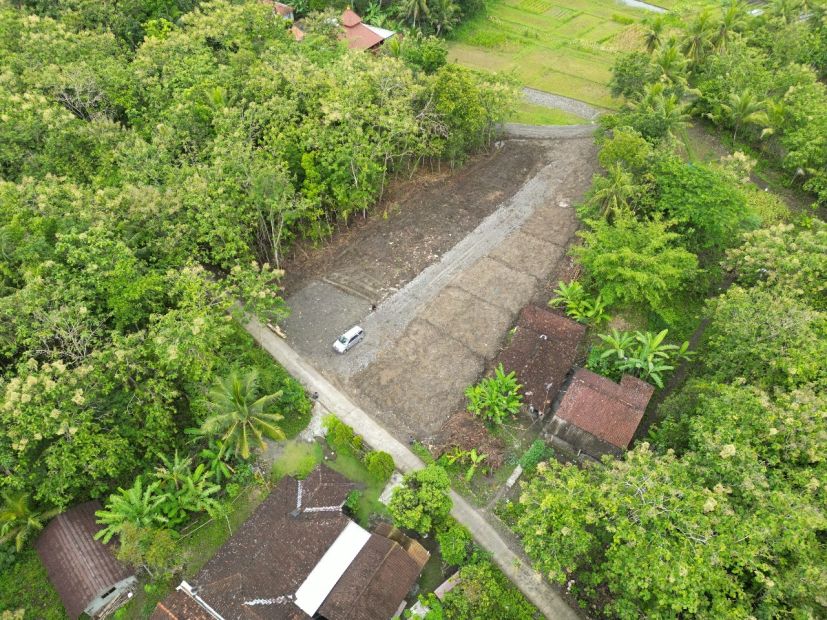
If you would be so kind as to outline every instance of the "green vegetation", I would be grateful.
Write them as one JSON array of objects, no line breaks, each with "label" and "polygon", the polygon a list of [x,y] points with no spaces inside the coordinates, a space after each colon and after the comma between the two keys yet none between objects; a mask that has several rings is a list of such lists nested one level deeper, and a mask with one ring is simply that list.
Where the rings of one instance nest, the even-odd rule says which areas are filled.
[{"label": "green vegetation", "polygon": [[587,124],[587,120],[575,115],[561,110],[539,105],[533,104],[523,101],[518,104],[515,111],[508,120],[511,122],[530,125],[570,125]]},{"label": "green vegetation", "polygon": [[639,27],[636,23],[645,13],[614,2],[601,2],[597,0],[575,0],[560,4],[545,0],[494,0],[486,4],[485,10],[465,21],[450,34],[449,58],[463,65],[482,70],[513,74],[522,85],[575,98],[605,108],[616,108],[618,103],[609,92],[610,68],[619,52],[635,49],[641,45]]},{"label": "green vegetation", "polygon": [[476,384],[467,388],[465,394],[468,400],[468,411],[494,424],[501,424],[507,419],[518,413],[522,402],[521,386],[517,381],[515,372],[506,373],[501,363],[495,370],[494,376],[485,378]]},{"label": "green vegetation", "polygon": [[565,306],[566,315],[577,321],[588,325],[597,326],[611,318],[605,311],[606,305],[600,294],[593,298],[587,293],[580,282],[576,281],[569,283],[558,281],[558,288],[553,292],[557,295],[548,302],[549,307]]},{"label": "green vegetation", "polygon": [[401,485],[394,490],[388,509],[391,516],[398,527],[412,530],[423,535],[428,533],[433,529],[441,527],[449,515],[452,505],[452,501],[449,495],[450,483],[448,476],[443,468],[435,464],[429,464],[425,468],[406,474]]},{"label": "green vegetation", "polygon": [[26,618],[33,618],[45,620],[67,620],[68,618],[58,595],[49,580],[45,569],[35,549],[27,548],[16,556],[11,564],[0,567],[0,608],[7,610],[26,609]]},{"label": "green vegetation", "polygon": [[[825,247],[824,223],[813,217],[793,215],[774,200],[756,200],[749,158],[738,154],[715,161],[685,163],[679,158],[680,140],[689,114],[704,114],[723,129],[729,140],[778,141],[761,149],[763,161],[788,165],[784,149],[815,162],[826,156],[819,134],[827,116],[822,86],[813,77],[824,69],[815,37],[823,32],[823,8],[817,3],[778,2],[769,4],[762,16],[751,16],[736,2],[716,12],[701,12],[684,26],[669,18],[652,21],[647,38],[651,55],[633,55],[620,61],[613,86],[630,99],[619,113],[602,120],[600,163],[605,168],[579,212],[585,218],[584,245],[571,251],[586,270],[582,288],[590,295],[601,294],[617,317],[644,317],[658,330],[604,334],[590,356],[590,365],[616,379],[621,372],[632,372],[662,386],[661,374],[687,353],[688,344],[663,346],[668,331],[698,329],[697,362],[688,368],[688,380],[675,388],[659,409],[648,442],[640,442],[622,458],[587,468],[540,461],[535,475],[524,482],[518,503],[500,509],[521,538],[537,569],[570,589],[591,615],[612,618],[726,617],[731,618],[822,617],[827,611],[822,593],[827,587],[827,513],[823,510],[827,463],[821,456],[827,425],[824,386],[827,382],[827,316],[824,311]],[[820,200],[821,171],[802,166],[803,186]],[[810,116],[781,110],[766,94],[796,108],[805,95]],[[789,139],[791,135],[808,136],[810,149]],[[726,269],[734,284],[720,287]]]},{"label": "green vegetation", "polygon": [[321,444],[314,442],[308,442],[300,440],[289,440],[282,445],[280,454],[273,464],[271,472],[271,479],[276,482],[286,475],[292,476],[301,479],[305,478],[323,459],[323,450]]}]

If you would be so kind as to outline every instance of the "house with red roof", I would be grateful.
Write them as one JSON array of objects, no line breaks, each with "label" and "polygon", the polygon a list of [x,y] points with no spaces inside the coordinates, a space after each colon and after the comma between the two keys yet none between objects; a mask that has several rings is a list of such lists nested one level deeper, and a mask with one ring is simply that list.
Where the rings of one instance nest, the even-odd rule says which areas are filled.
[{"label": "house with red roof", "polygon": [[[348,8],[342,14],[339,21],[342,28],[341,39],[347,41],[349,49],[364,50],[374,50],[378,48],[387,40],[397,34],[393,31],[364,23],[359,15],[355,13],[352,9]],[[296,42],[304,39],[305,33],[302,29],[301,24],[293,24],[291,29]]]},{"label": "house with red roof", "polygon": [[598,460],[605,454],[621,456],[630,444],[637,430],[654,390],[653,386],[631,375],[623,375],[619,384],[607,378],[582,368],[576,371],[556,411],[545,432],[549,441],[553,444]]}]

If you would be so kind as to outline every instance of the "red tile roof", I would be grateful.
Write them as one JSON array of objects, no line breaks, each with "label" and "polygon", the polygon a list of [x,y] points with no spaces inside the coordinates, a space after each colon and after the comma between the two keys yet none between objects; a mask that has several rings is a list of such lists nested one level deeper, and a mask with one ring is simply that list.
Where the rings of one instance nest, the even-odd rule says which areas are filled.
[{"label": "red tile roof", "polygon": [[554,416],[572,424],[605,442],[622,449],[627,448],[637,429],[649,400],[654,391],[654,387],[634,377],[624,375],[620,384],[585,369],[579,369],[575,374],[565,395]]},{"label": "red tile roof", "polygon": [[263,3],[272,6],[277,14],[283,17],[292,17],[294,10],[292,6],[273,0],[259,0]]},{"label": "red tile roof", "polygon": [[47,526],[37,540],[35,546],[45,566],[50,579],[58,593],[70,618],[77,618],[95,598],[119,582],[133,575],[132,571],[115,559],[111,543],[107,546],[93,537],[102,528],[96,522],[95,512],[103,509],[99,501],[91,501],[76,506],[54,518]]}]

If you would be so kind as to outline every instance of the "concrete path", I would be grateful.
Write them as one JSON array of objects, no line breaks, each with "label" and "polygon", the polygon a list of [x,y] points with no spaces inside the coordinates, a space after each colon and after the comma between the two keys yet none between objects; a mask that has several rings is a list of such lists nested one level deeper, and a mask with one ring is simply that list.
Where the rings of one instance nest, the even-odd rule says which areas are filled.
[{"label": "concrete path", "polygon": [[605,111],[601,109],[579,100],[534,89],[524,86],[523,91],[524,99],[529,103],[546,107],[560,109],[570,113],[592,121]]},{"label": "concrete path", "polygon": [[[404,473],[424,467],[424,463],[407,447],[396,439],[328,381],[287,344],[253,318],[246,326],[247,330],[264,349],[309,390],[318,392],[320,404],[353,428],[371,446],[390,453],[399,469]],[[528,559],[520,552],[515,552],[483,516],[455,492],[451,491],[453,503],[452,515],[470,531],[479,545],[488,551],[502,571],[549,620],[577,620],[581,617],[539,574],[531,569]]]}]

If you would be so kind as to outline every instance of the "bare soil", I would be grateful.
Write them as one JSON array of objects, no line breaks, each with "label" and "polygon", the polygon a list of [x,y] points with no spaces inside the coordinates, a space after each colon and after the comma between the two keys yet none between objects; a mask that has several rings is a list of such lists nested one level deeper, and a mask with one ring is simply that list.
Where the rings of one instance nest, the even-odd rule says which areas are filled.
[{"label": "bare soil", "polygon": [[[431,438],[454,411],[462,408],[464,388],[477,380],[496,356],[520,308],[535,299],[548,300],[550,275],[567,272],[565,251],[578,225],[573,206],[588,188],[596,165],[595,148],[591,136],[539,140],[506,140],[490,153],[474,159],[467,167],[444,174],[424,175],[406,185],[397,186],[372,216],[338,233],[327,247],[302,253],[287,265],[287,301],[293,312],[284,324],[291,345],[400,440]],[[345,356],[333,353],[332,344],[337,336],[356,323],[365,328],[366,338]]]}]

